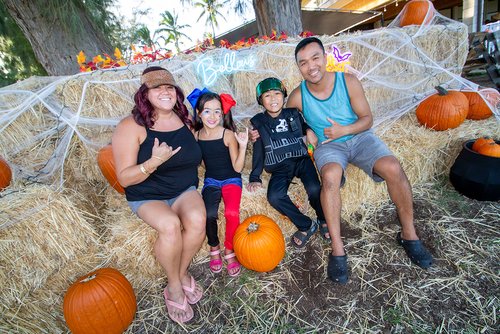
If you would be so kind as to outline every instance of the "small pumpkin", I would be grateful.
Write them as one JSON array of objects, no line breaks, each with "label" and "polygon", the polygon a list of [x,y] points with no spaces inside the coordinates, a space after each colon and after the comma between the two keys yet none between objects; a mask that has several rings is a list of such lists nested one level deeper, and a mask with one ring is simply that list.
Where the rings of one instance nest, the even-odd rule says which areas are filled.
[{"label": "small pumpkin", "polygon": [[427,0],[412,0],[406,4],[402,10],[401,14],[400,25],[402,27],[410,25],[416,25],[429,24],[435,15],[435,9],[431,1]]},{"label": "small pumpkin", "polygon": [[495,143],[496,142],[492,139],[488,137],[482,137],[475,140],[472,146],[472,150],[479,153],[479,151],[480,147],[486,144],[493,143]]},{"label": "small pumpkin", "polygon": [[488,106],[481,95],[477,92],[467,92],[463,91],[462,93],[466,96],[469,102],[469,110],[466,118],[474,120],[480,120],[488,118],[492,115],[492,111]]},{"label": "small pumpkin", "polygon": [[73,334],[95,334],[100,333],[115,334],[120,334],[124,332],[132,322],[137,308],[136,297],[131,285],[124,275],[114,268],[101,268],[77,279],[77,281],[71,285],[64,296],[63,307],[63,312],[66,323]]},{"label": "small pumpkin", "polygon": [[121,186],[117,179],[113,156],[112,145],[108,144],[99,150],[97,158],[98,165],[103,175],[107,180],[112,187],[117,191],[122,194],[126,193],[125,192],[124,188]]},{"label": "small pumpkin", "polygon": [[285,255],[285,244],[283,235],[278,225],[270,218],[264,215],[254,215],[246,219],[238,226],[233,239],[234,250],[238,260],[244,267],[259,272],[267,272],[272,270],[278,265]]},{"label": "small pumpkin", "polygon": [[493,157],[500,158],[500,145],[495,142],[489,143],[480,146],[477,153],[487,156]]},{"label": "small pumpkin", "polygon": [[416,110],[416,115],[420,124],[438,131],[442,131],[447,129],[456,128],[466,119],[469,107],[469,102],[463,93],[456,91],[448,91],[441,86],[437,86],[436,89],[438,93],[430,96],[419,104]]},{"label": "small pumpkin", "polygon": [[12,172],[10,167],[6,161],[0,157],[0,192],[4,189],[9,186],[12,179]]}]

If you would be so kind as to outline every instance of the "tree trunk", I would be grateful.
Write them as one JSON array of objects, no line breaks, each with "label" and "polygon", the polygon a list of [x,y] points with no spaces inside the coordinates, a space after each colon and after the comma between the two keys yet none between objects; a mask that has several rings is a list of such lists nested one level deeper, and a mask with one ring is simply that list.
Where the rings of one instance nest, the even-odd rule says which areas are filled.
[{"label": "tree trunk", "polygon": [[291,36],[295,36],[301,33],[303,30],[301,14],[301,0],[253,0],[253,4],[255,12],[259,35],[271,35],[273,28],[279,35],[282,31]]},{"label": "tree trunk", "polygon": [[96,29],[83,5],[78,6],[72,17],[78,28],[72,28],[62,23],[55,10],[46,10],[48,1],[36,0],[1,0],[30,43],[37,59],[49,75],[67,75],[79,73],[79,66],[76,59],[78,52],[84,51],[88,58],[104,53],[113,54],[113,48],[100,31]]}]

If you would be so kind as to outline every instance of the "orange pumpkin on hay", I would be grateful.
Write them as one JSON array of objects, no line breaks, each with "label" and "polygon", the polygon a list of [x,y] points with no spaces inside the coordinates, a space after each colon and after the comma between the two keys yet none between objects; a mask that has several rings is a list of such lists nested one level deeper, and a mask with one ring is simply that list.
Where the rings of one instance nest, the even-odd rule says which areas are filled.
[{"label": "orange pumpkin on hay", "polygon": [[406,4],[402,10],[401,14],[400,25],[402,27],[410,25],[416,25],[429,24],[433,18],[436,12],[434,7],[431,1],[427,0],[412,0]]},{"label": "orange pumpkin on hay", "polygon": [[114,163],[113,153],[111,144],[109,144],[99,150],[97,158],[98,165],[103,175],[114,189],[122,194],[126,193],[124,189],[117,180],[116,171]]},{"label": "orange pumpkin on hay", "polygon": [[438,85],[436,89],[438,93],[430,96],[420,103],[416,110],[416,115],[419,123],[429,128],[440,131],[458,127],[467,117],[469,106],[469,102],[465,96],[465,95],[457,91],[449,91]]},{"label": "orange pumpkin on hay", "polygon": [[238,227],[235,233],[233,241],[235,253],[239,262],[246,268],[259,272],[267,272],[272,270],[278,265],[285,255],[285,244],[283,235],[278,225],[270,218],[264,215],[254,215],[244,220]]},{"label": "orange pumpkin on hay", "polygon": [[463,91],[462,93],[466,96],[469,102],[469,110],[467,115],[467,119],[478,120],[487,119],[492,115],[492,111],[482,97],[478,92],[469,92]]},{"label": "orange pumpkin on hay", "polygon": [[71,332],[75,334],[96,334],[100,333],[113,334],[120,334],[124,332],[132,322],[136,312],[137,306],[135,294],[131,285],[124,275],[117,270],[112,268],[101,268],[77,279],[75,283],[71,285],[64,296],[63,307],[64,318]]},{"label": "orange pumpkin on hay", "polygon": [[4,189],[9,186],[12,179],[12,172],[10,167],[6,161],[0,157],[0,192]]}]

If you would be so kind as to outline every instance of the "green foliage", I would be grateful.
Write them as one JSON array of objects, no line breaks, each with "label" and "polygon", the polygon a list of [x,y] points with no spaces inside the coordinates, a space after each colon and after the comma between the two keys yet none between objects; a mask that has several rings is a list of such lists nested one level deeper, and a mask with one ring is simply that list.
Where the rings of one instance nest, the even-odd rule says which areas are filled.
[{"label": "green foliage", "polygon": [[[37,60],[29,42],[8,12],[3,2],[0,0],[0,31],[2,32],[0,36],[0,87],[8,85],[20,80],[36,75],[48,75],[43,67]],[[72,31],[78,31],[85,22],[82,22],[78,14],[82,9],[87,12],[92,20],[95,29],[101,31],[111,44],[121,49],[123,48],[122,29],[119,19],[111,12],[111,8],[116,0],[53,0],[49,1],[44,1],[44,10],[39,15],[49,15],[56,18],[59,23],[58,28],[63,29],[69,29]]]},{"label": "green foliage", "polygon": [[37,61],[30,44],[20,29],[9,14],[3,3],[0,0],[0,31],[2,32],[0,36],[0,87],[6,86],[31,76],[37,75],[44,76],[46,72],[38,61]]},{"label": "green foliage", "polygon": [[[155,31],[155,35],[160,34],[159,38],[163,38],[166,44],[172,41],[174,42],[177,52],[180,52],[179,39],[184,36],[190,40],[192,39],[180,30],[190,27],[190,25],[183,25],[179,24],[178,19],[178,15],[174,10],[173,14],[168,11],[163,12],[161,15],[162,19],[159,23],[160,28]],[[162,33],[166,33],[166,36],[161,35]]]},{"label": "green foliage", "polygon": [[88,14],[91,19],[95,29],[101,32],[112,45],[122,49],[121,40],[121,25],[119,20],[111,10],[117,0],[52,0],[46,2],[45,10],[40,14],[55,17],[60,23],[61,29],[68,29],[71,31],[77,31],[83,29],[82,25],[87,23],[82,21],[79,14],[82,10]]},{"label": "green foliage", "polygon": [[218,27],[218,23],[217,18],[219,16],[223,17],[225,21],[225,19],[222,15],[219,10],[223,7],[226,2],[222,3],[221,1],[217,0],[201,0],[193,4],[196,7],[202,9],[202,12],[198,18],[197,23],[202,17],[206,16],[205,24],[211,26],[213,35],[211,36],[215,38],[215,27]]}]

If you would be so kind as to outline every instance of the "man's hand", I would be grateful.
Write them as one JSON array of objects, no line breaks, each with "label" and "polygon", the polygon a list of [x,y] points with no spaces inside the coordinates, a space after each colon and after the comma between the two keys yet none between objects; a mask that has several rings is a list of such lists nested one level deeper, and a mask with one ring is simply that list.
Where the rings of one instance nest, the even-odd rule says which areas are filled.
[{"label": "man's hand", "polygon": [[333,126],[324,129],[324,136],[328,139],[322,142],[322,144],[324,144],[336,139],[337,139],[347,134],[348,133],[344,133],[345,131],[344,132],[345,127],[341,125],[330,118],[328,116],[327,119],[332,125]]}]

